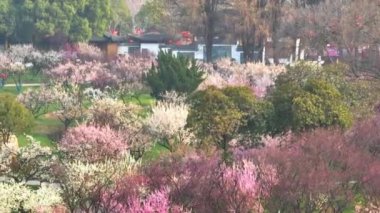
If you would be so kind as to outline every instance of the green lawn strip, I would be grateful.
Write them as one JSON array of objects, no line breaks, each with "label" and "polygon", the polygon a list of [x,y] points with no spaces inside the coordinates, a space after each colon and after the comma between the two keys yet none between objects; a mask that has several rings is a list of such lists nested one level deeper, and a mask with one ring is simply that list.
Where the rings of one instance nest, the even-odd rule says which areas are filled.
[{"label": "green lawn strip", "polygon": [[[29,72],[25,74],[22,77],[22,81],[24,84],[27,83],[40,83],[44,82],[44,81],[46,77],[43,76],[41,72],[37,74],[31,73],[33,72]],[[9,79],[8,83],[12,83],[14,81],[11,79]]]},{"label": "green lawn strip", "polygon": [[[15,96],[15,97],[19,94],[20,94],[16,89],[16,87],[2,87],[4,88],[0,88],[0,93],[9,93]],[[39,88],[36,86],[25,86],[27,87],[23,87],[22,90],[23,91],[24,91],[30,88]]]},{"label": "green lawn strip", "polygon": [[[31,136],[43,146],[49,147],[52,148],[56,148],[56,143],[51,140],[48,136],[39,134],[35,134],[31,133],[32,134],[28,134]],[[17,135],[19,148],[20,147],[23,147],[27,145],[28,143],[28,141],[25,134],[20,134],[22,135]]]},{"label": "green lawn strip", "polygon": [[[51,117],[47,115],[44,115],[39,118],[35,119],[34,124],[34,125],[31,131],[31,132],[27,134],[31,136],[36,140],[41,142],[41,145],[46,146],[53,148],[57,147],[56,146],[56,142],[55,142],[50,138],[54,135],[62,131],[63,127],[62,123],[58,120],[55,118]],[[20,147],[24,146],[28,143],[27,142],[25,134],[19,134],[21,135],[17,135],[19,141],[19,145]]]},{"label": "green lawn strip", "polygon": [[145,152],[142,158],[142,162],[145,163],[151,162],[158,159],[161,156],[165,154],[169,154],[169,150],[161,145],[157,143],[155,143],[150,149]]},{"label": "green lawn strip", "polygon": [[123,98],[126,102],[135,104],[143,106],[150,106],[154,104],[156,100],[150,94],[146,93],[142,94],[140,94],[136,96],[131,95],[127,95],[127,96]]}]

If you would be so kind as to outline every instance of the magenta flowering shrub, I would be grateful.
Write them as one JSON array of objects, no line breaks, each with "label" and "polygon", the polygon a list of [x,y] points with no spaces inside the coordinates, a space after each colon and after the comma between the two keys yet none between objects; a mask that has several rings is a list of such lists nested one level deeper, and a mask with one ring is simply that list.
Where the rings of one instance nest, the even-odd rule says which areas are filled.
[{"label": "magenta flowering shrub", "polygon": [[71,157],[85,161],[91,162],[95,162],[103,160],[107,158],[116,158],[124,152],[128,147],[120,133],[112,129],[108,126],[100,127],[81,125],[76,127],[69,129],[65,134],[60,142],[59,146],[61,150],[65,151]]},{"label": "magenta flowering shrub", "polygon": [[114,188],[103,193],[101,203],[103,208],[106,212],[115,213],[123,212],[128,213],[165,213],[169,212],[178,213],[185,212],[182,207],[174,204],[170,201],[169,196],[169,189],[165,188],[153,191],[150,192],[147,182],[148,181],[146,177],[142,175],[131,175],[123,178],[117,182]]},{"label": "magenta flowering shrub", "polygon": [[263,206],[261,201],[269,197],[272,188],[278,181],[276,171],[273,167],[263,164],[259,166],[248,160],[239,160],[235,162],[230,166],[223,164],[219,161],[219,156],[207,157],[197,155],[195,156],[189,156],[184,159],[175,159],[165,160],[146,169],[146,174],[149,179],[148,182],[151,188],[157,190],[164,186],[170,188],[170,197],[174,203],[179,204],[195,212],[247,212],[251,211],[256,212],[263,212]]},{"label": "magenta flowering shrub", "polygon": [[355,196],[358,192],[358,187],[366,195],[372,194],[377,196],[379,192],[374,186],[379,186],[379,181],[375,177],[379,175],[378,169],[380,161],[372,157],[366,153],[361,148],[350,141],[350,135],[346,136],[339,130],[335,130],[317,129],[317,130],[299,135],[289,135],[281,139],[280,143],[276,143],[265,147],[259,150],[253,150],[241,152],[234,155],[239,159],[249,159],[253,162],[262,163],[271,165],[276,169],[278,177],[278,183],[272,189],[272,193],[267,203],[266,208],[271,212],[282,208],[288,212],[293,212],[303,209],[311,209],[321,211],[333,208],[337,213],[342,211],[354,202]]}]

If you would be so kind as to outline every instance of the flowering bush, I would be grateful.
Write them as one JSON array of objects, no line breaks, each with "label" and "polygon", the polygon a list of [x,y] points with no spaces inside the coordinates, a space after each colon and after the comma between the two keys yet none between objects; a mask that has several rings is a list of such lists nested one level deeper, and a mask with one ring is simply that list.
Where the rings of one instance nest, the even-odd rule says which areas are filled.
[{"label": "flowering bush", "polygon": [[153,190],[158,190],[165,186],[170,189],[169,194],[172,203],[181,204],[187,209],[191,209],[196,212],[223,212],[227,211],[236,212],[263,212],[261,201],[265,198],[269,197],[272,187],[278,182],[276,171],[273,167],[264,163],[257,165],[248,160],[237,160],[233,165],[229,166],[220,163],[219,156],[206,157],[198,155],[194,156],[188,155],[185,159],[171,158],[152,165],[145,170],[149,186]]},{"label": "flowering bush", "polygon": [[162,144],[166,146],[169,150],[174,151],[178,143],[182,143],[187,144],[191,142],[191,135],[185,128],[187,122],[187,118],[189,111],[189,106],[182,101],[175,102],[169,101],[159,101],[156,106],[152,107],[152,114],[147,121],[147,125],[151,133],[156,136],[163,140]]},{"label": "flowering bush", "polygon": [[60,148],[64,151],[70,156],[74,158],[80,159],[84,161],[93,162],[101,161],[107,158],[115,158],[119,157],[122,153],[126,151],[127,145],[120,133],[111,129],[109,126],[100,127],[81,125],[80,126],[69,129],[65,134],[60,142]]},{"label": "flowering bush", "polygon": [[74,63],[70,61],[59,65],[50,70],[47,70],[47,75],[60,82],[65,82],[73,84],[91,84],[94,86],[104,88],[105,86],[114,84],[116,80],[116,76],[112,75],[106,65],[99,62],[93,62],[95,61],[80,63]]},{"label": "flowering bush", "polygon": [[54,161],[51,149],[47,147],[42,147],[38,141],[31,137],[27,135],[28,143],[25,147],[17,148],[10,146],[5,146],[1,149],[0,154],[0,174],[7,177],[12,179],[17,182],[25,182],[29,180],[41,179],[48,180],[50,177],[50,169]]},{"label": "flowering bush", "polygon": [[101,208],[102,194],[107,188],[111,187],[114,182],[124,176],[134,174],[140,165],[140,163],[134,160],[130,155],[126,154],[117,159],[107,159],[102,162],[92,163],[85,163],[80,161],[64,162],[56,166],[54,170],[54,173],[56,180],[60,185],[62,189],[62,197],[66,205],[72,212],[77,209],[86,210],[89,212],[96,212]]},{"label": "flowering bush", "polygon": [[57,110],[53,112],[57,117],[64,125],[66,130],[75,120],[77,120],[82,117],[84,113],[83,104],[85,97],[82,92],[78,85],[70,85],[70,87],[66,87],[62,84],[58,83],[51,89],[52,97],[53,95],[54,104],[56,104]]},{"label": "flowering bush", "polygon": [[91,106],[87,111],[87,118],[88,122],[98,126],[105,126],[107,125],[114,129],[121,129],[128,126],[130,124],[132,125],[138,119],[136,115],[133,114],[137,111],[137,106],[129,105],[125,105],[122,101],[107,97],[94,100]]},{"label": "flowering bush", "polygon": [[60,195],[60,191],[56,188],[51,187],[47,186],[43,186],[36,190],[32,190],[22,183],[14,183],[0,183],[0,208],[2,212],[7,213],[22,211],[28,211],[37,212],[42,209],[45,211],[51,211],[51,208],[58,204],[62,204],[62,199]]},{"label": "flowering bush", "polygon": [[266,93],[268,87],[274,84],[274,80],[280,73],[285,72],[285,67],[281,66],[267,66],[263,64],[259,63],[251,63],[241,64],[234,62],[232,62],[228,59],[221,59],[213,65],[209,64],[204,65],[207,71],[207,75],[205,80],[198,89],[204,90],[209,86],[216,86],[222,88],[228,86],[246,86],[250,88],[254,92],[257,97],[264,97]]},{"label": "flowering bush", "polygon": [[81,42],[82,43],[78,43],[77,48],[77,58],[83,61],[99,61],[104,59],[104,55],[102,51],[102,50],[95,46],[91,45],[90,44]]},{"label": "flowering bush", "polygon": [[54,100],[54,95],[50,88],[44,85],[43,85],[38,89],[29,89],[18,95],[17,100],[25,106],[34,116],[36,118],[42,115],[47,113],[49,108],[50,104],[52,104]]}]

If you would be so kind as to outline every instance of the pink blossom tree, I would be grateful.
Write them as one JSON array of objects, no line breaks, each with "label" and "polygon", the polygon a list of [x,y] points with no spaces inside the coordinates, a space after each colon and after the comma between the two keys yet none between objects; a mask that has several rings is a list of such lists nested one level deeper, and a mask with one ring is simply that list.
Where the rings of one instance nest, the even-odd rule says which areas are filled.
[{"label": "pink blossom tree", "polygon": [[113,74],[117,77],[118,89],[120,94],[120,98],[124,98],[127,95],[131,95],[139,101],[139,97],[140,93],[147,90],[143,80],[145,75],[151,67],[154,60],[152,58],[148,58],[133,56],[125,56],[118,59],[110,64],[110,68]]},{"label": "pink blossom tree", "polygon": [[119,212],[132,213],[139,212],[143,213],[148,212],[164,213],[169,212],[178,213],[182,213],[186,212],[181,206],[173,204],[169,198],[170,194],[170,189],[166,188],[158,189],[160,190],[150,191],[147,187],[147,178],[142,175],[131,175],[123,178],[117,182],[116,186],[112,189],[104,193],[102,199],[103,208],[108,212],[114,213]]},{"label": "pink blossom tree", "polygon": [[219,156],[205,157],[201,155],[189,155],[181,159],[176,157],[170,158],[152,165],[145,170],[146,175],[149,179],[148,183],[155,191],[166,185],[170,190],[170,197],[174,203],[181,204],[186,208],[191,209],[196,212],[223,212],[227,211],[236,212],[263,212],[263,200],[269,197],[273,186],[278,182],[276,170],[268,164],[263,163],[259,165],[247,160],[238,160],[229,166],[220,163]]},{"label": "pink blossom tree", "polygon": [[200,85],[199,89],[204,89],[210,86],[216,86],[220,88],[228,86],[246,86],[250,88],[254,94],[258,97],[263,97],[266,95],[267,87],[268,87],[274,84],[274,81],[277,75],[285,71],[285,66],[267,66],[263,64],[255,63],[238,64],[238,63],[230,61],[229,59],[221,59],[212,66],[209,64],[205,64],[204,66],[208,73],[204,82]]},{"label": "pink blossom tree", "polygon": [[123,139],[119,132],[112,130],[109,126],[101,127],[97,127],[84,125],[80,125],[80,126],[72,128],[67,131],[60,142],[59,146],[61,150],[65,151],[70,157],[80,159],[85,161],[94,162],[101,161],[107,158],[116,158],[126,151],[127,145]]},{"label": "pink blossom tree", "polygon": [[93,62],[95,61],[80,63],[75,63],[70,61],[59,65],[52,69],[47,71],[46,74],[52,78],[57,81],[62,82],[73,84],[86,85],[92,85],[96,87],[103,88],[106,86],[115,84],[116,80],[116,76],[111,73],[106,64],[98,62]]}]

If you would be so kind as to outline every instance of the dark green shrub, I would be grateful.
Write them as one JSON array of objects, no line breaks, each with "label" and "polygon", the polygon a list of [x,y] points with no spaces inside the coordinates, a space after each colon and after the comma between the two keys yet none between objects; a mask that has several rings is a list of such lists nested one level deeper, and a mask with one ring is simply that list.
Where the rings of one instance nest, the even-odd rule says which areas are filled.
[{"label": "dark green shrub", "polygon": [[166,91],[175,91],[179,93],[190,93],[194,91],[203,80],[204,73],[196,63],[195,59],[190,59],[186,57],[182,56],[174,57],[171,52],[165,52],[161,51],[158,55],[157,61],[158,65],[153,65],[146,76],[146,81],[151,88],[153,96],[160,98],[160,95]]}]

